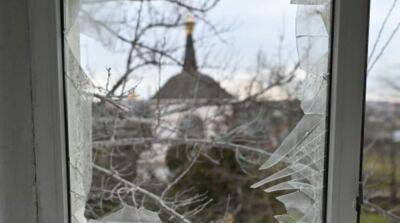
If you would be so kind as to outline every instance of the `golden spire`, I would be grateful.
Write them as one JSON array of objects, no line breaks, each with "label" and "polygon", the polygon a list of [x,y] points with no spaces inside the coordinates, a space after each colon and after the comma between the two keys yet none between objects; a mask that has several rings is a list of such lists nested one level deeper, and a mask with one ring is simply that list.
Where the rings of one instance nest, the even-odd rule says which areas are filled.
[{"label": "golden spire", "polygon": [[132,89],[134,90],[130,90],[128,93],[128,96],[127,97],[128,101],[135,101],[138,97],[138,96],[135,91],[135,89]]},{"label": "golden spire", "polygon": [[190,35],[193,33],[195,25],[194,17],[193,15],[189,15],[186,22],[185,21],[185,26],[187,34]]},{"label": "golden spire", "polygon": [[187,72],[188,73],[196,73],[197,69],[197,64],[196,55],[193,37],[193,33],[195,24],[193,15],[189,15],[187,20],[185,24],[186,32],[187,32],[186,41],[185,53],[183,65],[183,70]]}]

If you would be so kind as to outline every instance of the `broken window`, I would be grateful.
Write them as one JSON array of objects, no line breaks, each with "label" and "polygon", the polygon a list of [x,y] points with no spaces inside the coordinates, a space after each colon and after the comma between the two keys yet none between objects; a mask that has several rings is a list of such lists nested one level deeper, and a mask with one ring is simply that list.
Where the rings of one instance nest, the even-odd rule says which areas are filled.
[{"label": "broken window", "polygon": [[329,79],[331,0],[295,0],[291,2],[254,0],[244,4],[239,0],[179,1],[66,0],[65,19],[66,84],[68,117],[71,217],[74,223],[95,222],[244,222],[294,222],[321,223],[323,217],[327,108]]}]

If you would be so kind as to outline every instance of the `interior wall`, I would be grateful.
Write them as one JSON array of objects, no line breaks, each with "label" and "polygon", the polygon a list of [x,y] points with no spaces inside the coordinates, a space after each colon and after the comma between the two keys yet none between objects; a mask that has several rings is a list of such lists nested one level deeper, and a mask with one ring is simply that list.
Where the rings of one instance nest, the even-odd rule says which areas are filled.
[{"label": "interior wall", "polygon": [[9,223],[20,223],[36,222],[37,214],[36,202],[35,173],[34,135],[33,131],[32,92],[30,59],[28,7],[27,0],[14,0],[10,1],[0,1],[0,177],[0,222]]}]

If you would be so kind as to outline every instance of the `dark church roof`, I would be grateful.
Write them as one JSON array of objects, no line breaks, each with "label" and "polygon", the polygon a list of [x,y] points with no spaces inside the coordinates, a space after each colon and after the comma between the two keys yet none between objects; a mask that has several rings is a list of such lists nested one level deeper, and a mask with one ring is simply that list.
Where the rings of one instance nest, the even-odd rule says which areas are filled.
[{"label": "dark church roof", "polygon": [[160,89],[154,97],[156,99],[220,99],[229,99],[233,98],[230,94],[220,87],[220,85],[209,76],[198,73],[198,72],[194,75],[185,71],[181,73],[176,75],[169,79],[165,85]]},{"label": "dark church roof", "polygon": [[226,92],[220,85],[220,84],[208,76],[199,72],[198,69],[194,44],[193,35],[194,22],[187,22],[186,26],[187,30],[187,36],[184,60],[183,65],[182,71],[178,74],[172,77],[167,81],[165,85],[160,88],[153,98],[156,99],[210,99],[214,100],[223,99],[230,99],[234,97]]}]

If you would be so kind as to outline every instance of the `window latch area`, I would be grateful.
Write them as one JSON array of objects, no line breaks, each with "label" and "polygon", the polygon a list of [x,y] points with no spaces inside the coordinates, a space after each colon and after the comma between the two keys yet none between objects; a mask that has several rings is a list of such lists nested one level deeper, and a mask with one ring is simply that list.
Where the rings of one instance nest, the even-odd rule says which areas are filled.
[{"label": "window latch area", "polygon": [[364,203],[364,196],[363,187],[363,183],[361,180],[358,185],[358,191],[359,191],[358,195],[356,199],[356,207],[355,207],[357,212],[360,213],[361,213],[361,208]]}]

